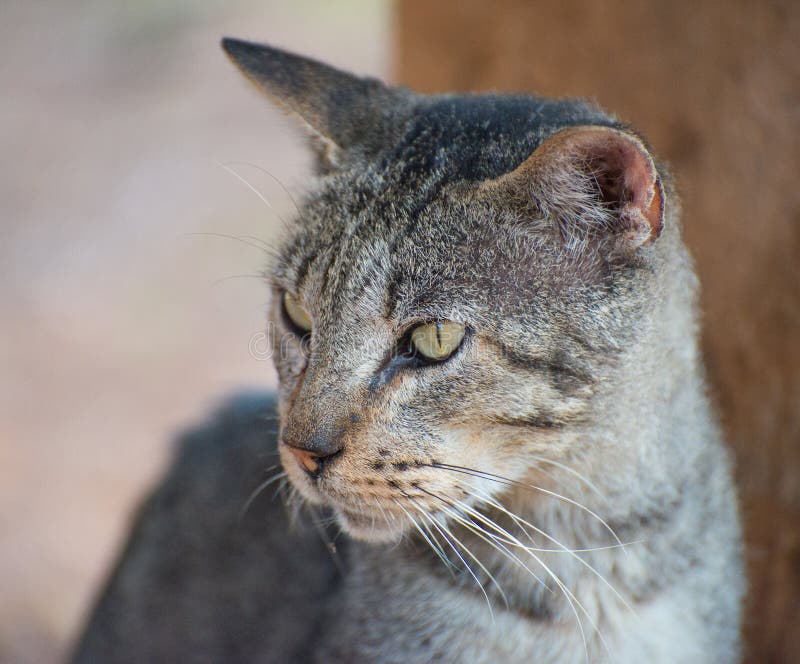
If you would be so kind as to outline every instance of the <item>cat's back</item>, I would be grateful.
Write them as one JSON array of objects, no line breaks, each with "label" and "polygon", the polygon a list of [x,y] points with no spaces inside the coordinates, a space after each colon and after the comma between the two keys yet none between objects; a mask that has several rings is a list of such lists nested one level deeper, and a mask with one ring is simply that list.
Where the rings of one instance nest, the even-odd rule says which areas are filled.
[{"label": "cat's back", "polygon": [[257,486],[280,471],[275,451],[277,423],[272,395],[243,395],[229,401],[208,423],[184,435],[167,477],[141,508],[124,552],[97,606],[75,653],[74,662],[170,662],[179,661],[270,662],[303,661],[319,627],[319,614],[340,581],[338,570],[321,537],[309,525],[290,523],[284,502],[275,496],[276,482],[262,491],[242,516],[242,509]]}]

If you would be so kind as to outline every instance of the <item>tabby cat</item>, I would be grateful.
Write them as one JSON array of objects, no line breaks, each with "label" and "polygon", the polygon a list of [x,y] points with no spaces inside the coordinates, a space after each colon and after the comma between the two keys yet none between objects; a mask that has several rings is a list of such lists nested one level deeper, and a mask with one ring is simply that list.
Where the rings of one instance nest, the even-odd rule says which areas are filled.
[{"label": "tabby cat", "polygon": [[[247,77],[305,125],[316,153],[317,176],[271,271],[274,356],[281,383],[277,400],[251,395],[235,399],[207,425],[186,436],[171,472],[143,509],[124,554],[77,648],[75,661],[448,662],[734,662],[738,659],[740,606],[744,582],[731,462],[708,402],[698,343],[696,278],[680,235],[678,207],[668,179],[640,136],[588,102],[517,95],[419,95],[269,47],[226,38],[222,46]],[[296,508],[294,521],[269,497],[284,473],[289,482],[281,493]],[[277,450],[283,470],[260,483]]]}]

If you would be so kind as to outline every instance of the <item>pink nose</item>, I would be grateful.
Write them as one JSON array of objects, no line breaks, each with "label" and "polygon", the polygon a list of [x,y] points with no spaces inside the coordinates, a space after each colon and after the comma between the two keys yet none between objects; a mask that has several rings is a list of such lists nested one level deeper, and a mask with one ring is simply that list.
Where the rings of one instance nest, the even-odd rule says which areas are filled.
[{"label": "pink nose", "polygon": [[321,455],[298,448],[287,446],[288,450],[292,453],[300,465],[310,474],[315,475],[320,471],[320,464],[317,460]]}]

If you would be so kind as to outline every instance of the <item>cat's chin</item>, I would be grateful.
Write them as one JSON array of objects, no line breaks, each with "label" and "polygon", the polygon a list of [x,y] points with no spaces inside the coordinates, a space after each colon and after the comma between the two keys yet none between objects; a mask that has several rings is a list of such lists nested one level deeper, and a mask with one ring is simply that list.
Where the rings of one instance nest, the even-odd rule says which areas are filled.
[{"label": "cat's chin", "polygon": [[354,513],[337,507],[334,511],[338,522],[344,532],[354,539],[375,543],[391,543],[399,541],[402,537],[406,529],[405,524],[401,521],[392,522],[380,515],[368,515]]}]

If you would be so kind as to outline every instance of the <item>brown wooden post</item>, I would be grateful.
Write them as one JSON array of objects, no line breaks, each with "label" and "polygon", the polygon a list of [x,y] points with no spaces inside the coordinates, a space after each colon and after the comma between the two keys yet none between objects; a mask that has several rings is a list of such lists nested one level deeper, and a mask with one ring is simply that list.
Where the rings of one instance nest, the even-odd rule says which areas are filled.
[{"label": "brown wooden post", "polygon": [[736,453],[748,547],[750,586],[745,631],[751,662],[800,662],[800,3],[796,1],[703,0],[670,2],[625,0],[397,0],[396,81],[422,91],[481,90],[524,90],[550,96],[590,96],[644,133],[659,156],[671,165],[683,203],[685,235],[696,260],[703,287],[704,347],[714,392],[729,439]]}]

